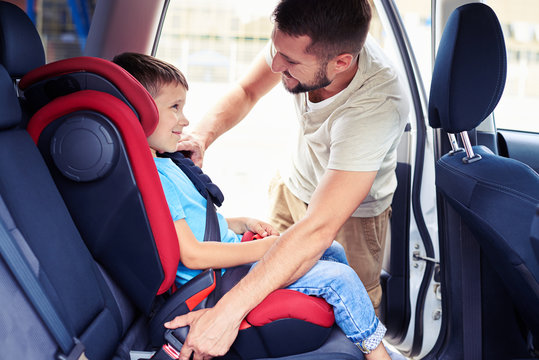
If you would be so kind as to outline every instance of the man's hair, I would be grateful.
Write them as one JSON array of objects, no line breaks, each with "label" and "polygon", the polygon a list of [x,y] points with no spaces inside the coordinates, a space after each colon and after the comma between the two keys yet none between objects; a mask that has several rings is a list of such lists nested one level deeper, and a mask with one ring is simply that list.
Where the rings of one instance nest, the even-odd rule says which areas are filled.
[{"label": "man's hair", "polygon": [[175,66],[151,56],[139,53],[125,52],[114,57],[112,61],[122,67],[137,79],[153,97],[156,97],[163,86],[172,83],[180,84],[188,91],[188,84],[183,74]]},{"label": "man's hair", "polygon": [[309,36],[312,40],[310,45],[306,48],[307,53],[313,54],[323,61],[327,61],[340,54],[347,53],[358,55],[363,46],[368,33],[371,16],[371,9],[368,0],[281,0],[272,15],[278,29],[290,36]]}]

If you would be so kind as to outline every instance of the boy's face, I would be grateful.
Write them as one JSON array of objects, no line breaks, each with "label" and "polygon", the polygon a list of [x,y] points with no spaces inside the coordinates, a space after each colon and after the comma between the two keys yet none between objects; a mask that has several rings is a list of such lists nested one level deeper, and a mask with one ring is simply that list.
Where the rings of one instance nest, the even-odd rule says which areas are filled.
[{"label": "boy's face", "polygon": [[159,120],[156,129],[147,139],[153,154],[155,156],[157,152],[175,152],[184,127],[190,124],[182,111],[186,101],[186,89],[180,84],[170,83],[163,86],[154,100],[157,106],[159,114]]}]

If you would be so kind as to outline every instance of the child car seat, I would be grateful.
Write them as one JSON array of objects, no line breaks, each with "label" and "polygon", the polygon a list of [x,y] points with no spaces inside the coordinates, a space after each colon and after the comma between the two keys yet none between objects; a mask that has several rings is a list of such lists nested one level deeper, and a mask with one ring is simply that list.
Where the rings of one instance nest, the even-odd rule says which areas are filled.
[{"label": "child car seat", "polygon": [[[149,313],[156,296],[166,292],[173,284],[179,259],[178,243],[162,190],[155,186],[159,181],[151,155],[148,151],[144,131],[151,133],[156,124],[157,110],[153,101],[141,86],[129,86],[128,97],[138,104],[140,121],[126,103],[105,91],[116,92],[110,84],[106,82],[104,91],[94,84],[98,75],[91,73],[92,69],[85,69],[84,64],[110,63],[102,59],[86,62],[82,59],[65,60],[38,68],[21,79],[20,86],[25,91],[28,79],[32,80],[45,69],[55,70],[63,65],[68,73],[74,64],[80,64],[82,71],[62,75],[50,81],[39,81],[24,93],[26,103],[33,107],[38,103],[51,101],[32,116],[28,126],[28,131],[40,150],[83,238],[94,256],[124,289],[144,312]],[[67,83],[72,93],[54,98],[62,88],[59,83]],[[124,74],[129,81],[136,84],[135,80]],[[121,141],[122,137],[134,140],[128,142]],[[83,90],[85,85],[97,90]],[[108,69],[120,72],[114,67],[102,67]],[[113,123],[108,119],[120,119]]]}]

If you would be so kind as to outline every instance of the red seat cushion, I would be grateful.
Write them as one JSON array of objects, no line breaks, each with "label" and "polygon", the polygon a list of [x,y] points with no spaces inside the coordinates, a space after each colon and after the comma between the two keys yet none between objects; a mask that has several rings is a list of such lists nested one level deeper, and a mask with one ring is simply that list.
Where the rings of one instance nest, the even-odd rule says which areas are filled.
[{"label": "red seat cushion", "polygon": [[334,323],[334,314],[333,309],[324,299],[307,295],[293,290],[285,289],[279,289],[270,294],[256,307],[247,315],[246,320],[251,326],[262,326],[276,320],[288,318],[292,318],[307,321],[323,327],[331,327]]}]

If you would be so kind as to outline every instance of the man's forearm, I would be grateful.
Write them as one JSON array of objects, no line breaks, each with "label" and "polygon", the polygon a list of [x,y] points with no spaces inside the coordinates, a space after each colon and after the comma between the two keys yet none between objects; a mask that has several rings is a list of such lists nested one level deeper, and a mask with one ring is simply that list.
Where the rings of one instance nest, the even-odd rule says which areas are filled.
[{"label": "man's forearm", "polygon": [[376,172],[349,172],[329,170],[324,176],[312,197],[305,217],[284,232],[249,274],[245,277],[228,293],[221,299],[226,310],[233,309],[234,303],[240,306],[234,311],[237,316],[244,316],[274,290],[287,286],[305,274],[315,263],[331,244],[340,228],[366,196],[376,176]]},{"label": "man's forearm", "polygon": [[274,290],[285,287],[304,275],[316,262],[332,241],[333,235],[310,228],[308,220],[295,225],[282,235],[251,271],[230,291],[220,300],[216,307],[223,311],[227,311],[232,316],[237,316],[241,320],[268,295]]}]

